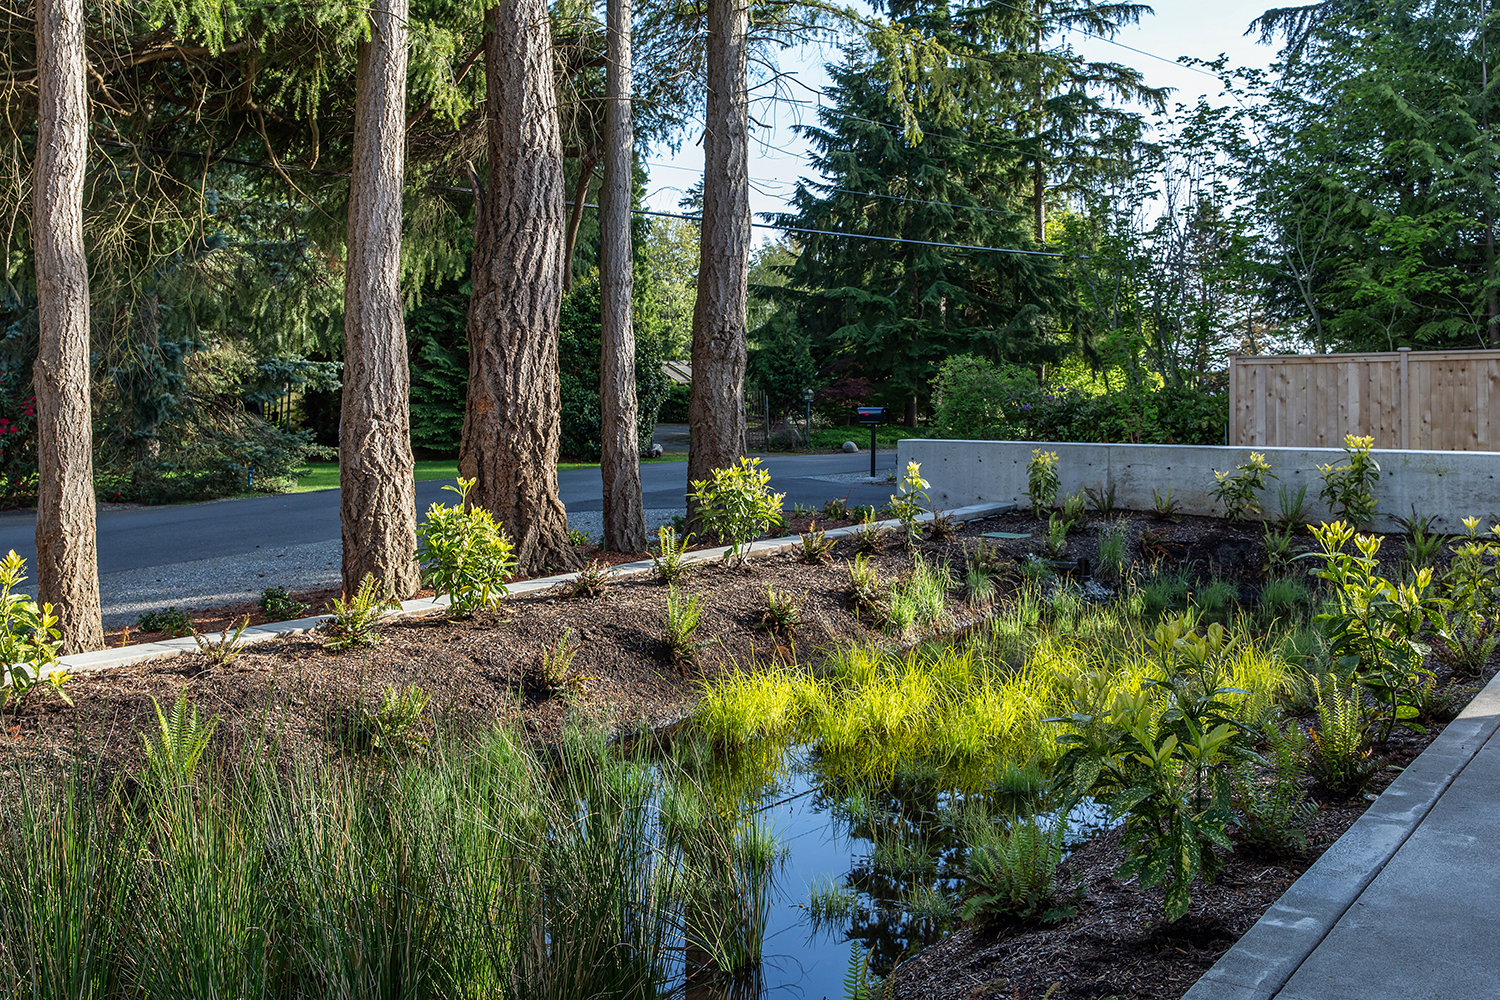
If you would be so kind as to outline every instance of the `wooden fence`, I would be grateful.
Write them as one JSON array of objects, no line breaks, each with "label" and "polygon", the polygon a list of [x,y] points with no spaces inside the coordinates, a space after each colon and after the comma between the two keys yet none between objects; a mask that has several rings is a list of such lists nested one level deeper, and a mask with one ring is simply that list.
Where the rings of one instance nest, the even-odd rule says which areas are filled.
[{"label": "wooden fence", "polygon": [[1374,436],[1376,448],[1464,451],[1500,451],[1500,350],[1417,352],[1405,349],[1387,353],[1293,356],[1231,356],[1229,366],[1229,445],[1309,448],[1342,446],[1345,434]]}]

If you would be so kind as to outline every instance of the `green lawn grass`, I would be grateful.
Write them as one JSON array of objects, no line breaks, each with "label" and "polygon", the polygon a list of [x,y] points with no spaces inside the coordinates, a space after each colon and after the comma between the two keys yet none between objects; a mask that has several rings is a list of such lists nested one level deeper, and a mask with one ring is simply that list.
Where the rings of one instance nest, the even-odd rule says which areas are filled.
[{"label": "green lawn grass", "polygon": [[[339,467],[337,462],[313,462],[307,475],[300,477],[298,484],[291,492],[303,492],[339,488]],[[419,460],[415,462],[415,481],[444,480],[457,480],[457,459],[445,460]],[[559,463],[558,467],[560,471],[583,468],[597,468],[599,463]],[[666,455],[658,459],[641,459],[643,463],[686,461],[687,455]]]}]

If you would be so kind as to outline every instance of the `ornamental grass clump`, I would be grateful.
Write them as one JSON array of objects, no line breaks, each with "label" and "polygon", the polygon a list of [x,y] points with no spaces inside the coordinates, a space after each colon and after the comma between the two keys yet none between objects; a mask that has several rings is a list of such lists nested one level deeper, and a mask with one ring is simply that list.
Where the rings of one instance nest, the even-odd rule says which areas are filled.
[{"label": "ornamental grass clump", "polygon": [[469,497],[476,480],[459,478],[457,487],[446,486],[442,489],[458,494],[460,502],[452,507],[437,502],[430,506],[423,524],[419,526],[417,555],[422,565],[424,581],[435,590],[437,597],[449,597],[448,615],[452,618],[466,618],[478,610],[495,608],[508,592],[504,582],[514,571],[516,564],[511,541],[487,509],[470,505]]}]

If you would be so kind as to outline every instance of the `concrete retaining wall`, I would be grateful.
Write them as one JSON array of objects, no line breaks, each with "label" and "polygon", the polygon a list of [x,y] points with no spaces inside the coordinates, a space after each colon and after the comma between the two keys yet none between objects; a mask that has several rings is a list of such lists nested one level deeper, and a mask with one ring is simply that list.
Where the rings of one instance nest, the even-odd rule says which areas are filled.
[{"label": "concrete retaining wall", "polygon": [[[1153,490],[1172,489],[1179,513],[1206,515],[1223,513],[1213,502],[1214,470],[1227,471],[1247,460],[1252,448],[1234,447],[912,439],[898,443],[899,472],[912,459],[920,463],[936,503],[945,508],[989,502],[1007,502],[1028,506],[1026,467],[1036,448],[1059,453],[1060,497],[1091,487],[1114,487],[1116,506],[1129,510],[1153,510]],[[1377,501],[1376,529],[1397,530],[1390,515],[1409,516],[1412,510],[1437,516],[1437,526],[1445,532],[1462,532],[1461,518],[1472,515],[1500,522],[1500,452],[1400,450],[1376,450],[1375,455],[1383,473],[1374,490]],[[1305,483],[1313,521],[1331,520],[1331,514],[1317,498],[1322,482],[1317,466],[1342,463],[1346,455],[1341,449],[1266,448],[1252,449],[1263,454],[1278,478],[1263,497],[1262,507],[1274,516],[1277,509],[1277,487],[1286,483],[1293,491]]]}]

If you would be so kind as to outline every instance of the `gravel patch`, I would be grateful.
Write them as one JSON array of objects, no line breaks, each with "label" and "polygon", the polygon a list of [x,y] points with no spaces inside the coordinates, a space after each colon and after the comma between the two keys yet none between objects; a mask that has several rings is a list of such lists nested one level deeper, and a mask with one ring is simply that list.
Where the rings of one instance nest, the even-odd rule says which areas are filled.
[{"label": "gravel patch", "polygon": [[886,484],[890,481],[885,473],[873,478],[866,473],[860,472],[842,473],[806,476],[800,478],[833,483],[874,484]]},{"label": "gravel patch", "polygon": [[173,606],[184,609],[208,608],[257,599],[267,586],[281,586],[293,591],[338,586],[341,578],[341,541],[333,540],[296,546],[270,547],[248,553],[168,564],[100,575],[104,625],[107,629],[133,623],[142,612]]}]

